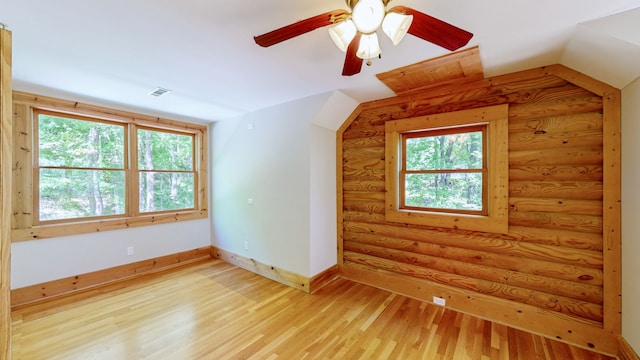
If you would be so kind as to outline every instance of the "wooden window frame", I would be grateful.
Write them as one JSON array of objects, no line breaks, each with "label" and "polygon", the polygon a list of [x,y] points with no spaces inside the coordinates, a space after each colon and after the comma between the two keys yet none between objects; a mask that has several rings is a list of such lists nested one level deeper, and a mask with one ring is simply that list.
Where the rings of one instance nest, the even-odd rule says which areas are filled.
[{"label": "wooden window frame", "polygon": [[[208,127],[203,125],[150,116],[48,97],[13,91],[14,122],[19,126],[14,127],[13,135],[14,141],[13,162],[16,166],[13,171],[13,193],[21,195],[14,198],[12,206],[12,241],[16,242],[129,228],[208,218]],[[129,155],[128,163],[129,167],[125,169],[127,180],[127,194],[126,215],[88,218],[78,218],[39,223],[37,217],[37,193],[34,188],[37,184],[37,154],[36,133],[37,111],[44,111],[74,118],[86,118],[93,121],[121,124],[125,127],[125,137],[128,137],[129,154],[137,149],[133,147],[138,128],[187,134],[194,137],[194,149],[193,158],[196,177],[194,181],[195,200],[193,209],[159,211],[151,213],[138,213],[137,189],[132,189],[131,182],[139,177],[134,169],[134,159]]]},{"label": "wooden window frame", "polygon": [[[385,168],[385,220],[393,222],[496,233],[508,233],[508,104],[487,107],[390,121],[385,122]],[[466,127],[475,125],[486,125],[487,129],[487,184],[486,214],[472,214],[402,208],[400,178],[403,159],[402,148],[402,134],[440,129]]]},{"label": "wooden window frame", "polygon": [[[399,208],[407,210],[424,211],[461,214],[478,215],[486,216],[488,212],[487,179],[488,170],[487,165],[488,150],[487,141],[487,124],[472,124],[474,125],[459,126],[425,130],[404,132],[400,134],[401,139],[400,152],[401,150],[400,172],[398,177],[399,185],[398,189],[399,195]],[[428,174],[430,173],[482,173],[483,177],[482,184],[482,208],[479,210],[470,210],[443,208],[439,208],[412,206],[406,204],[406,174]],[[460,134],[473,132],[482,132],[482,159],[480,168],[472,169],[429,169],[411,170],[407,169],[406,148],[408,139],[411,139]]]},{"label": "wooden window frame", "polygon": [[[130,202],[129,196],[126,193],[126,186],[129,182],[129,156],[127,156],[129,145],[128,130],[126,124],[74,114],[60,112],[35,108],[33,110],[33,134],[34,138],[33,177],[33,225],[39,225],[56,224],[73,223],[83,221],[101,220],[126,216],[129,214]],[[123,168],[111,169],[102,168],[93,170],[105,171],[112,170],[123,171],[125,179],[125,206],[123,214],[86,217],[66,218],[67,219],[40,220],[40,178],[39,174],[41,169],[60,169],[73,170],[86,169],[90,168],[58,166],[41,166],[39,163],[40,152],[39,137],[39,116],[40,114],[53,116],[72,120],[85,121],[121,126],[123,131],[123,150],[125,155],[123,161]]]}]

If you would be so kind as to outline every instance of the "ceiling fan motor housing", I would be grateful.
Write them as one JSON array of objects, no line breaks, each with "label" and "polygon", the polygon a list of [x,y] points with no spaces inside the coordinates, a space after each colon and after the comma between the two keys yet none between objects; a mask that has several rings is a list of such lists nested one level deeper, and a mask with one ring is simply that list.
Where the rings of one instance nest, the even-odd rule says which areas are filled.
[{"label": "ceiling fan motor housing", "polygon": [[[355,6],[359,1],[360,0],[346,0],[347,6],[351,9],[353,9]],[[382,2],[386,8],[387,4],[392,0],[382,0]]]}]

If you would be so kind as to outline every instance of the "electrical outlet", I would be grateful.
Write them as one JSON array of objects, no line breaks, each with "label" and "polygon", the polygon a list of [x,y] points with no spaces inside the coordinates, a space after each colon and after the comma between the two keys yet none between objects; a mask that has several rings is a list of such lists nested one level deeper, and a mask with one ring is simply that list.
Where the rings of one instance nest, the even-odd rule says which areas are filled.
[{"label": "electrical outlet", "polygon": [[440,306],[444,307],[446,304],[446,300],[444,298],[436,297],[438,296],[433,296],[433,303]]},{"label": "electrical outlet", "polygon": [[254,200],[253,198],[249,198],[248,200],[247,198],[247,204],[252,205],[253,205],[254,201]]},{"label": "electrical outlet", "polygon": [[248,250],[249,249],[249,245],[248,241],[245,241],[244,244],[244,250]]},{"label": "electrical outlet", "polygon": [[133,246],[129,246],[128,248],[127,246],[127,254],[128,256],[132,256],[134,253],[134,248]]}]

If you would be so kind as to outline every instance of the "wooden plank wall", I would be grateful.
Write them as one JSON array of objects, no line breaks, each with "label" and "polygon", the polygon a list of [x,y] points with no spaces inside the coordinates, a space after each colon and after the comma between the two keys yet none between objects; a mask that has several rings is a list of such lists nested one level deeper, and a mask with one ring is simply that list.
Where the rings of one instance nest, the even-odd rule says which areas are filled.
[{"label": "wooden plank wall", "polygon": [[[617,353],[615,336],[620,335],[620,244],[619,91],[559,65],[509,75],[428,89],[423,92],[362,104],[338,131],[339,263],[342,276],[430,301],[434,295],[444,297],[453,308],[610,354]],[[497,234],[426,227],[385,221],[385,121],[482,107],[509,103],[509,234]]]}]

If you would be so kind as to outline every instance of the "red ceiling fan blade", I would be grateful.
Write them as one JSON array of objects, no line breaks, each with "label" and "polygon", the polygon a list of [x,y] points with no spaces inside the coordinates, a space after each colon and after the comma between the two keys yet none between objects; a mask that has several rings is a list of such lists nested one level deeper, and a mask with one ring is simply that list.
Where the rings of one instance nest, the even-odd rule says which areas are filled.
[{"label": "red ceiling fan blade", "polygon": [[413,21],[408,31],[408,33],[445,48],[452,51],[456,50],[467,44],[474,34],[411,8],[403,6],[396,6],[388,11],[413,15]]},{"label": "red ceiling fan blade", "polygon": [[362,34],[358,33],[350,43],[347,49],[342,75],[345,76],[351,76],[360,73],[362,67],[363,59],[359,58],[356,54],[359,47],[360,41]]},{"label": "red ceiling fan blade", "polygon": [[262,47],[268,47],[281,42],[306,33],[319,28],[333,24],[342,20],[349,13],[345,10],[336,10],[325,13],[303,20],[297,22],[258,36],[254,37],[255,42]]}]

